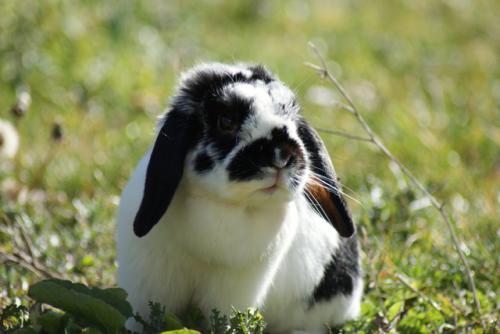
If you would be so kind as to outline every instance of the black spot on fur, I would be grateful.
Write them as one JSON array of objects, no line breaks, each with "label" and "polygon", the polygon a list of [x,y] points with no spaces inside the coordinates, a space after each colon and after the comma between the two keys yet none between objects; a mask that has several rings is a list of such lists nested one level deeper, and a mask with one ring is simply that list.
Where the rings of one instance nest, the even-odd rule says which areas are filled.
[{"label": "black spot on fur", "polygon": [[200,71],[187,81],[181,89],[181,94],[198,103],[202,102],[206,97],[213,96],[224,87],[231,83],[238,82],[247,82],[252,81],[240,72],[235,73],[212,71]]},{"label": "black spot on fur", "polygon": [[328,301],[339,294],[349,295],[352,294],[354,286],[354,281],[359,278],[360,274],[359,261],[359,256],[358,243],[355,235],[348,239],[342,239],[340,246],[332,256],[331,260],[325,269],[322,279],[315,289],[312,297],[310,303],[311,306],[322,301]]},{"label": "black spot on fur", "polygon": [[[204,113],[206,122],[208,126],[208,135],[216,150],[218,158],[222,159],[233,149],[237,142],[237,133],[245,120],[252,112],[252,101],[235,94],[223,97],[214,96],[207,98],[204,104]],[[218,119],[224,115],[229,116],[237,123],[237,128],[235,133],[229,133],[222,131],[218,128]]]},{"label": "black spot on fur", "polygon": [[224,87],[231,83],[242,82],[249,83],[257,80],[261,80],[268,83],[274,80],[270,72],[269,72],[261,65],[254,65],[248,67],[252,74],[249,78],[242,72],[233,73],[224,71],[214,70],[203,70],[197,73],[191,78],[186,81],[181,89],[181,95],[186,95],[196,102],[201,102],[208,96],[214,95]]},{"label": "black spot on fur", "polygon": [[286,128],[274,128],[271,134],[271,139],[264,138],[258,139],[241,149],[235,156],[227,168],[230,180],[234,180],[245,181],[253,179],[257,179],[262,176],[262,168],[274,166],[275,152],[276,147],[290,154],[290,159],[287,167],[294,165],[296,170],[302,170],[305,166],[304,158],[297,142],[289,137]]},{"label": "black spot on fur", "polygon": [[266,84],[269,83],[274,80],[273,76],[261,65],[253,65],[255,66],[250,66],[249,69],[252,73],[251,79],[254,80],[261,80],[265,82]]},{"label": "black spot on fur", "polygon": [[322,152],[321,147],[322,149],[322,144],[321,139],[314,134],[314,133],[309,130],[309,127],[304,119],[300,119],[298,123],[298,134],[307,150],[309,154],[309,157],[311,161],[311,165],[315,166],[316,165],[323,165],[322,157],[320,156],[326,152]]},{"label": "black spot on fur", "polygon": [[246,146],[239,151],[233,159],[227,168],[230,180],[237,180],[244,181],[258,178],[262,175],[261,168],[272,164],[273,150],[270,143],[272,141],[262,138],[264,139],[259,139]]},{"label": "black spot on fur", "polygon": [[194,167],[197,172],[201,173],[206,172],[210,170],[214,167],[214,161],[207,153],[203,152],[197,155],[194,162]]},{"label": "black spot on fur", "polygon": [[290,138],[286,127],[281,127],[279,128],[274,128],[271,133],[272,137],[272,140],[278,144],[288,141]]}]

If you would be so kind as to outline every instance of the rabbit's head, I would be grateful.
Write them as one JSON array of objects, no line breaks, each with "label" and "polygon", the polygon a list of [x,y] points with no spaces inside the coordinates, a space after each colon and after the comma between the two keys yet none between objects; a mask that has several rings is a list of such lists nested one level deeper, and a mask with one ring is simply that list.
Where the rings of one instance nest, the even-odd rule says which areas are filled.
[{"label": "rabbit's head", "polygon": [[335,176],[329,157],[320,138],[299,113],[300,109],[292,91],[261,66],[249,65],[228,65],[212,63],[197,66],[183,75],[170,107],[161,122],[159,132],[148,164],[143,198],[134,222],[134,230],[137,236],[144,236],[157,223],[166,211],[182,178],[188,192],[233,204],[248,207],[277,205],[291,201],[297,196],[304,195],[319,214],[330,221],[342,236],[350,236],[355,230]]}]

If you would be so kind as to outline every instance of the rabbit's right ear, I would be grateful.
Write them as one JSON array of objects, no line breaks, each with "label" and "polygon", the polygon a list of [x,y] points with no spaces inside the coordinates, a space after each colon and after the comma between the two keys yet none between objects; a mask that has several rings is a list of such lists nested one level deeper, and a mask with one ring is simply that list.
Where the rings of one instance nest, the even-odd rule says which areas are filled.
[{"label": "rabbit's right ear", "polygon": [[304,144],[308,152],[311,165],[311,182],[307,184],[306,189],[308,194],[307,198],[313,208],[322,216],[333,225],[339,234],[343,237],[351,237],[355,232],[355,226],[348,206],[342,195],[341,186],[337,178],[326,148],[323,142],[315,130],[302,118],[298,122],[298,133]]},{"label": "rabbit's right ear", "polygon": [[167,114],[162,127],[159,132],[151,154],[147,169],[143,197],[138,211],[133,224],[134,233],[139,237],[146,235],[158,222],[166,211],[174,195],[183,174],[185,160],[187,152],[196,136],[195,131],[195,124],[190,116],[175,109],[171,109]]}]

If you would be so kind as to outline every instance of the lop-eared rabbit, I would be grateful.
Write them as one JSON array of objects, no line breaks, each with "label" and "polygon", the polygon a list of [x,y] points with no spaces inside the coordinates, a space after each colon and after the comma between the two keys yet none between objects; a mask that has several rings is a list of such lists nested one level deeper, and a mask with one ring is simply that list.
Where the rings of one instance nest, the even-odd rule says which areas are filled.
[{"label": "lop-eared rabbit", "polygon": [[139,163],[122,194],[118,215],[117,248],[119,271],[119,285],[128,292],[128,299],[135,311],[147,318],[149,312],[148,301],[159,302],[170,312],[180,312],[189,305],[196,305],[208,317],[213,309],[228,313],[232,309],[260,308],[268,325],[267,330],[272,333],[298,330],[323,332],[326,325],[339,325],[359,314],[362,291],[362,282],[355,228],[326,148],[319,136],[303,117],[293,92],[266,69],[258,65],[209,63],[197,66],[182,75],[180,83],[167,111],[160,122],[154,143]]}]

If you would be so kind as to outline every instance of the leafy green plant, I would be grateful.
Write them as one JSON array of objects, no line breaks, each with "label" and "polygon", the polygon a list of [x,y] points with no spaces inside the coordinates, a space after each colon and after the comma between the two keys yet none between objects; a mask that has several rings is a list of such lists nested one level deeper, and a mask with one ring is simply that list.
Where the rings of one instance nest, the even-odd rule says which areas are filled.
[{"label": "leafy green plant", "polygon": [[145,321],[139,314],[134,314],[134,319],[140,323],[143,327],[143,333],[148,334],[153,334],[162,332],[176,332],[184,329],[187,333],[197,333],[196,331],[192,331],[186,330],[180,319],[175,315],[170,313],[166,313],[165,308],[159,303],[153,302],[149,302],[150,312],[149,321]]},{"label": "leafy green plant", "polygon": [[[254,309],[248,309],[245,311],[240,311],[234,308],[229,315],[225,315],[217,310],[213,310],[209,320],[208,328],[207,328],[206,320],[200,310],[196,307],[190,306],[178,317],[173,314],[165,312],[165,308],[158,303],[149,302],[150,310],[149,321],[145,321],[138,314],[133,317],[142,324],[144,333],[149,334],[153,334],[166,331],[176,332],[180,330],[185,330],[185,327],[191,327],[199,329],[204,333],[217,334],[263,334],[266,324],[262,316],[258,310]],[[192,330],[188,330],[189,333],[199,333],[196,331]]]},{"label": "leafy green plant", "polygon": [[21,305],[10,304],[3,309],[0,314],[0,331],[12,331],[22,327],[26,325],[29,321],[29,312],[27,308]]},{"label": "leafy green plant", "polygon": [[257,309],[248,309],[244,312],[233,309],[230,316],[222,315],[218,310],[213,310],[210,320],[211,327],[210,332],[212,334],[263,334],[266,324],[262,316]]},{"label": "leafy green plant", "polygon": [[126,294],[122,289],[116,288],[103,289],[93,288],[89,288],[84,285],[56,279],[42,281],[35,284],[29,289],[29,296],[39,302],[48,304],[64,311],[72,315],[84,328],[87,324],[90,327],[99,329],[106,333],[116,333],[122,328],[127,318],[132,317],[132,309],[126,300]]},{"label": "leafy green plant", "polygon": [[[130,333],[125,327],[126,320],[132,317],[142,325],[144,334],[200,334],[198,330],[187,329],[181,318],[194,327],[202,329],[205,321],[200,310],[194,307],[189,307],[180,318],[173,314],[166,312],[165,308],[159,303],[149,302],[150,314],[147,321],[138,314],[133,314],[132,308],[126,299],[127,295],[125,291],[119,288],[112,288],[102,289],[59,279],[48,279],[33,284],[30,288],[28,294],[35,302],[31,309],[13,304],[7,306],[0,312],[0,332],[20,334],[42,333],[55,334],[64,333],[109,334]],[[210,328],[203,331],[213,334],[262,334],[266,325],[261,314],[257,310],[249,309],[243,312],[233,309],[230,315],[226,316],[214,310],[210,320]]]}]

